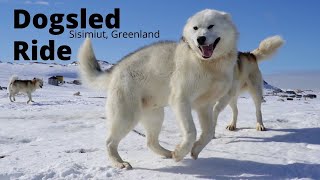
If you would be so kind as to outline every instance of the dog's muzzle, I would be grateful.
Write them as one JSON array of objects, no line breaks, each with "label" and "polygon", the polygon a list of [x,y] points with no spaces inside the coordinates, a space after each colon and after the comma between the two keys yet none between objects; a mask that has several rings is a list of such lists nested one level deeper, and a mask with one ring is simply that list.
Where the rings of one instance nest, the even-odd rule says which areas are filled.
[{"label": "dog's muzzle", "polygon": [[202,57],[205,59],[210,58],[212,55],[214,51],[214,50],[219,42],[221,38],[219,36],[212,44],[206,45],[202,45],[200,44],[204,44],[203,39],[199,39],[198,37],[197,41],[199,42],[199,46],[198,47],[200,50],[202,54]]}]

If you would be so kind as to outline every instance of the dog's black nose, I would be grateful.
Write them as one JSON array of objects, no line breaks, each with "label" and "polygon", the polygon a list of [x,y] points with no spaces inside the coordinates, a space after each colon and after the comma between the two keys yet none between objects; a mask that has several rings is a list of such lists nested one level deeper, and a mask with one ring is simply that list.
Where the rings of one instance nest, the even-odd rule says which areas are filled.
[{"label": "dog's black nose", "polygon": [[206,40],[206,37],[204,36],[200,36],[197,38],[197,42],[200,44],[198,45],[204,45]]}]

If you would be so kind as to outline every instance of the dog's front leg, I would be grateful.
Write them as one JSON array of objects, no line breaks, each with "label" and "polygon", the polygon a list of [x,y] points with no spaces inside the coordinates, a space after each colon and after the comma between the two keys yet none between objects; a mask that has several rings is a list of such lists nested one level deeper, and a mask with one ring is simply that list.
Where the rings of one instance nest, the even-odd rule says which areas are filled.
[{"label": "dog's front leg", "polygon": [[191,153],[191,155],[193,159],[197,159],[199,154],[202,150],[211,140],[214,135],[215,129],[214,128],[212,117],[212,105],[205,105],[207,106],[200,107],[196,110],[198,115],[199,121],[201,126],[202,132],[199,139],[195,143],[193,146]]},{"label": "dog's front leg", "polygon": [[27,103],[32,102],[34,102],[32,99],[31,93],[27,93],[29,100],[28,99]]},{"label": "dog's front leg", "polygon": [[213,123],[213,134],[212,138],[214,138],[216,125],[217,123],[218,117],[221,111],[227,106],[230,101],[232,97],[232,95],[229,91],[229,93],[222,97],[216,104],[213,109],[213,119],[212,117]]},{"label": "dog's front leg", "polygon": [[182,141],[176,148],[172,153],[172,157],[176,160],[174,161],[179,161],[183,159],[191,150],[194,143],[196,139],[196,129],[193,120],[191,112],[191,105],[188,99],[183,97],[184,96],[176,96],[171,99],[171,104],[177,120],[179,124],[180,129],[182,133],[183,138]]}]

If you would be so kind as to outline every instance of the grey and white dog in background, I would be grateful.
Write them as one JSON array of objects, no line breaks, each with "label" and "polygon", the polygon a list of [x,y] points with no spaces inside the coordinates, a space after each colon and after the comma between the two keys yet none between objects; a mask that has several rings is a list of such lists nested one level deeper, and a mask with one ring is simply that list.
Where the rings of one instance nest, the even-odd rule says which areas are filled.
[{"label": "grey and white dog in background", "polygon": [[28,99],[27,103],[32,102],[34,102],[31,95],[35,90],[43,87],[43,80],[38,78],[35,78],[31,80],[19,80],[17,76],[12,76],[10,79],[8,87],[9,98],[11,102],[14,102],[15,100],[15,95],[19,93],[20,92],[26,93],[29,99]]}]

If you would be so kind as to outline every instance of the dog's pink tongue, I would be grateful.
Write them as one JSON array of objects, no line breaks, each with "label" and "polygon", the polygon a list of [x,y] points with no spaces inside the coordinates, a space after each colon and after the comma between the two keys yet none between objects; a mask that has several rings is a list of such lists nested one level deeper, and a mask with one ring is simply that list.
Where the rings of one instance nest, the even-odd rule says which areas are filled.
[{"label": "dog's pink tongue", "polygon": [[213,51],[213,47],[210,45],[206,46],[202,46],[201,49],[202,47],[202,51],[203,57],[204,57],[208,58],[212,56]]}]

